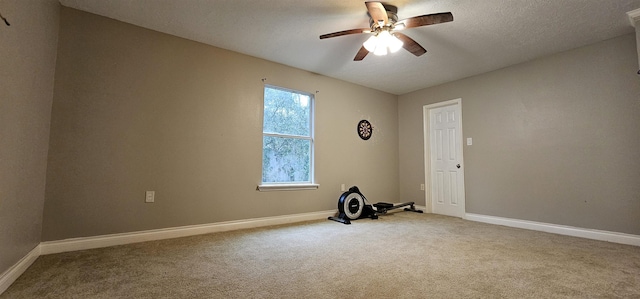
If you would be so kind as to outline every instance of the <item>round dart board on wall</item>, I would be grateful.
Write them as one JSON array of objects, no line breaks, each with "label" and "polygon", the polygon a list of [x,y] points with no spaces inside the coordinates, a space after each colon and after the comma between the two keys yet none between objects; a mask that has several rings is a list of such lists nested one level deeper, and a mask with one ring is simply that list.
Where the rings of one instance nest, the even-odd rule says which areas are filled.
[{"label": "round dart board on wall", "polygon": [[357,127],[357,131],[360,138],[364,140],[367,140],[371,138],[373,131],[373,130],[372,126],[370,122],[366,120],[362,120],[358,123]]}]

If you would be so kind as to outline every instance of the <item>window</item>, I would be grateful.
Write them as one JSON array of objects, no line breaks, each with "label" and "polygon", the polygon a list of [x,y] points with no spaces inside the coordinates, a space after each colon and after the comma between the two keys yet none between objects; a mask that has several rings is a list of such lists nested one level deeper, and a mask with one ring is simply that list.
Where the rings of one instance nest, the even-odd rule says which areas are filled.
[{"label": "window", "polygon": [[263,147],[262,174],[262,183],[259,187],[260,190],[277,189],[318,188],[313,182],[313,95],[273,86],[266,85],[264,89]]}]

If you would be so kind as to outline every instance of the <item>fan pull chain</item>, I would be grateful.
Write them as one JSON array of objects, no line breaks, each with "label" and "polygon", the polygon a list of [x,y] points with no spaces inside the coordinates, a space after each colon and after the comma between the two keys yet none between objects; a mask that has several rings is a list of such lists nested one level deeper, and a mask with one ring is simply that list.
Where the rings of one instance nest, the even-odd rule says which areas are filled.
[{"label": "fan pull chain", "polygon": [[7,26],[10,26],[10,24],[6,18],[0,13],[0,17],[4,22]]}]

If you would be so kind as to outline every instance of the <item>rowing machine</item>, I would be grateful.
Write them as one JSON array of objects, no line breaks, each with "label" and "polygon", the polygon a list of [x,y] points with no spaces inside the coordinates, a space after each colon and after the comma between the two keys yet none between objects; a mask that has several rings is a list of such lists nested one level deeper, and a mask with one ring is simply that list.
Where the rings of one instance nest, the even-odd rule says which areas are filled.
[{"label": "rowing machine", "polygon": [[419,213],[423,213],[423,211],[415,209],[414,202],[409,202],[395,205],[390,203],[380,202],[373,204],[369,204],[365,196],[360,191],[357,186],[353,186],[346,192],[341,195],[338,202],[338,207],[339,215],[336,217],[328,217],[328,219],[346,224],[350,224],[352,219],[353,220],[364,218],[378,219],[378,214],[385,214],[389,211],[408,206],[408,208],[404,208],[404,211],[410,211]]}]

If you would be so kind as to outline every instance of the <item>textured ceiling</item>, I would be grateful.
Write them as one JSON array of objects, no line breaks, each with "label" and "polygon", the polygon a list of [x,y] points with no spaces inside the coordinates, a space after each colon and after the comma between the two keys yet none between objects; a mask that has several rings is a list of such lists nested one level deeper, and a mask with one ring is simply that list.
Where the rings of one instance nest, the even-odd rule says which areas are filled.
[{"label": "textured ceiling", "polygon": [[104,16],[154,30],[170,34],[366,86],[398,95],[482,73],[633,32],[633,28],[625,12],[640,8],[640,0],[398,0],[385,2],[398,7],[398,15],[400,19],[426,14],[451,11],[454,17],[454,22],[408,29],[403,31],[429,51],[418,58],[404,50],[385,56],[368,55],[363,61],[354,62],[353,58],[363,42],[368,38],[367,34],[352,35],[320,40],[318,35],[349,29],[369,27],[364,1],[342,0],[66,0],[60,0],[62,5]]}]

